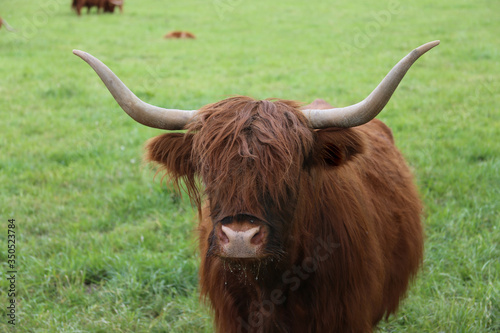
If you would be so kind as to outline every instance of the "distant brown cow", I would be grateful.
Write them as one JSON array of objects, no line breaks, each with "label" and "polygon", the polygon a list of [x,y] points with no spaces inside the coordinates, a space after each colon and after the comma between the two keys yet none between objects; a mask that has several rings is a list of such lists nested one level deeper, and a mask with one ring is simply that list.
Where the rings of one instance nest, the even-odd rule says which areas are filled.
[{"label": "distant brown cow", "polygon": [[165,39],[194,39],[196,38],[195,35],[190,32],[186,31],[172,31],[164,36]]},{"label": "distant brown cow", "polygon": [[391,130],[375,117],[385,106],[410,66],[423,54],[440,43],[435,41],[417,48],[398,63],[367,98],[351,106],[335,108],[320,99],[302,108],[299,102],[284,100],[255,100],[248,97],[236,96],[191,111],[160,108],[141,101],[101,62],[87,53],[73,51],[94,68],[122,108],[135,120],[147,126],[168,130],[188,130],[184,132],[164,133],[146,143],[146,159],[161,164],[174,184],[185,186],[189,195],[198,208],[200,220],[198,229],[201,255],[200,279],[201,293],[212,303],[217,333],[370,333],[380,320],[396,311],[422,261],[423,255],[422,205],[409,168],[395,145]]},{"label": "distant brown cow", "polygon": [[123,13],[123,0],[73,0],[72,4],[72,8],[76,11],[78,15],[81,15],[81,10],[83,7],[87,7],[87,14],[89,13],[92,7],[97,7],[98,14],[101,11],[113,13],[116,6],[118,6]]}]

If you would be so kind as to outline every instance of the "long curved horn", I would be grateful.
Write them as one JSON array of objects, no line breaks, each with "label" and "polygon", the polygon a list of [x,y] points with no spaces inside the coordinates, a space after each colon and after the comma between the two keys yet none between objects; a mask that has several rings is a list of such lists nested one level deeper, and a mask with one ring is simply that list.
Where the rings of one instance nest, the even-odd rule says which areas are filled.
[{"label": "long curved horn", "polygon": [[154,106],[144,102],[128,89],[124,83],[105,65],[95,57],[85,52],[73,49],[73,53],[81,58],[85,61],[94,69],[123,110],[136,121],[147,126],[160,129],[173,130],[179,130],[183,128],[197,112],[196,110],[188,111],[173,109],[166,109]]},{"label": "long curved horn", "polygon": [[348,128],[358,126],[366,123],[376,117],[381,110],[385,107],[398,85],[401,81],[408,70],[417,59],[426,52],[439,44],[440,40],[427,43],[415,49],[411,52],[398,63],[394,67],[368,97],[356,104],[347,107],[321,110],[315,109],[311,109],[303,110],[303,112],[309,120],[312,127],[318,129],[332,127]]}]

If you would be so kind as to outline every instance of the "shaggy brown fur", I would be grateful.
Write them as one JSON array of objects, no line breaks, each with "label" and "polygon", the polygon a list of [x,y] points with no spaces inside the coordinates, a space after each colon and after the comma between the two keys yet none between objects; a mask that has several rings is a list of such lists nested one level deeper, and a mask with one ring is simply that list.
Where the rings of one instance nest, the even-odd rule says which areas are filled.
[{"label": "shaggy brown fur", "polygon": [[[201,293],[209,299],[214,312],[217,332],[370,332],[383,317],[395,312],[422,260],[423,236],[420,218],[422,207],[409,170],[394,144],[391,132],[381,121],[374,120],[365,125],[349,129],[311,130],[296,102],[280,100],[254,100],[247,97],[234,97],[203,107],[189,125],[187,133],[170,133],[151,139],[146,146],[148,160],[161,163],[175,183],[185,179],[189,195],[200,208],[199,240],[202,261],[200,272]],[[228,217],[253,216],[269,230],[264,256],[254,259],[231,259],[222,257],[215,228]],[[197,187],[196,176],[202,179],[205,191]]]},{"label": "shaggy brown fur", "polygon": [[195,35],[190,32],[186,31],[173,31],[171,32],[170,32],[163,37],[166,39],[194,39],[196,38]]}]

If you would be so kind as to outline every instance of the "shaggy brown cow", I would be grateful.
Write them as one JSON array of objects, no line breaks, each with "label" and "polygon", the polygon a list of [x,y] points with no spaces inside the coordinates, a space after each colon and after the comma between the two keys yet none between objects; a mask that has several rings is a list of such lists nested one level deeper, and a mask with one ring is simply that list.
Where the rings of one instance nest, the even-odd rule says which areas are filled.
[{"label": "shaggy brown cow", "polygon": [[105,12],[109,12],[113,13],[115,6],[119,7],[121,12],[123,12],[123,0],[73,0],[72,4],[72,8],[76,11],[78,15],[81,15],[81,10],[83,7],[87,7],[87,13],[88,15],[92,7],[97,7],[98,14],[102,10]]},{"label": "shaggy brown cow", "polygon": [[186,31],[172,31],[164,36],[165,39],[194,39],[196,38],[195,35],[190,32]]},{"label": "shaggy brown cow", "polygon": [[[200,217],[199,234],[202,263],[200,271],[201,294],[209,298],[214,311],[216,332],[370,332],[382,318],[395,312],[422,260],[423,253],[422,208],[410,171],[395,145],[390,129],[374,117],[382,110],[410,66],[424,53],[440,42],[436,41],[420,46],[400,61],[365,100],[355,105],[336,109],[320,99],[302,109],[298,102],[283,100],[256,100],[246,97],[234,97],[191,111],[159,108],[142,102],[99,60],[81,51],[73,51],[94,68],[122,108],[135,120],[148,126],[170,130],[187,129],[185,133],[167,133],[151,139],[146,146],[147,160],[159,163],[178,187],[184,183],[191,198],[198,205]],[[203,182],[204,191],[198,186],[197,177]]]}]

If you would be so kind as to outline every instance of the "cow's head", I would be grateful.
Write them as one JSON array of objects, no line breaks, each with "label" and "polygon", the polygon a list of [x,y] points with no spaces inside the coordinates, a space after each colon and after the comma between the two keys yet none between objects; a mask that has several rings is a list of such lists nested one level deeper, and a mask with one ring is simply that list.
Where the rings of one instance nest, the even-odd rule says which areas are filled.
[{"label": "cow's head", "polygon": [[115,7],[119,7],[121,13],[122,11],[123,13],[123,0],[108,0],[104,2],[104,12],[107,12],[114,13]]},{"label": "cow's head", "polygon": [[[87,53],[79,51],[73,51],[93,67],[122,108],[135,120],[150,127],[172,130],[186,129],[186,132],[167,133],[151,139],[146,146],[146,159],[159,163],[178,186],[183,181],[191,198],[200,206],[203,196],[207,203],[213,227],[209,241],[209,254],[226,258],[257,258],[274,257],[282,255],[290,236],[296,208],[301,206],[300,200],[307,201],[301,191],[303,185],[312,182],[310,170],[319,165],[323,167],[337,167],[364,150],[362,141],[351,128],[366,123],[375,117],[385,106],[410,66],[424,53],[440,42],[436,41],[417,48],[400,61],[365,100],[352,106],[332,109],[300,109],[299,103],[282,100],[256,100],[246,97],[237,96],[191,111],[158,108],[140,100],[101,62]],[[202,193],[197,184],[198,177],[202,181],[204,189]]]},{"label": "cow's head", "polygon": [[[176,179],[182,178],[187,179],[187,184],[194,185],[195,174],[201,179],[214,228],[211,238],[211,252],[219,256],[244,258],[253,257],[262,257],[279,254],[284,242],[283,236],[292,217],[291,213],[296,202],[300,177],[302,170],[312,154],[315,135],[308,125],[307,120],[295,102],[277,100],[273,101],[267,100],[260,101],[245,97],[233,97],[201,108],[194,119],[187,125],[187,134],[168,133],[150,140],[147,145],[147,159],[161,164]],[[199,195],[195,186],[190,186],[190,193],[199,200]]]}]

